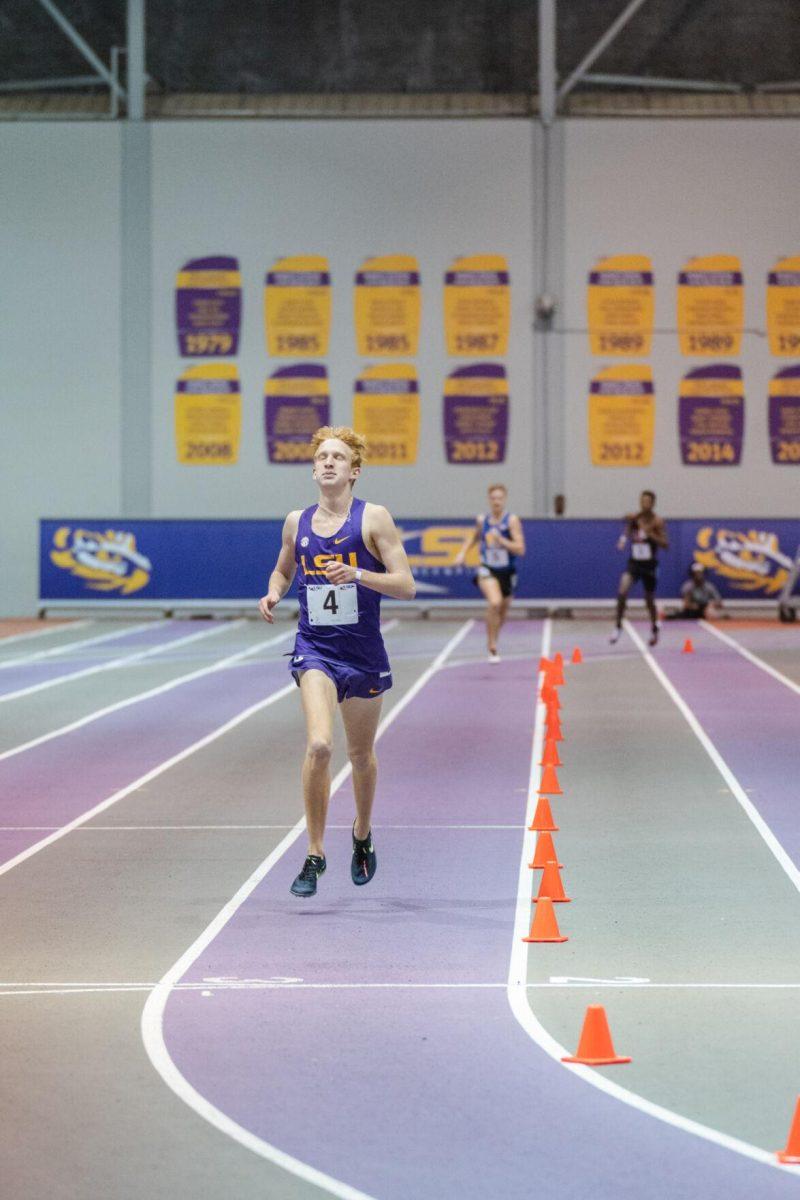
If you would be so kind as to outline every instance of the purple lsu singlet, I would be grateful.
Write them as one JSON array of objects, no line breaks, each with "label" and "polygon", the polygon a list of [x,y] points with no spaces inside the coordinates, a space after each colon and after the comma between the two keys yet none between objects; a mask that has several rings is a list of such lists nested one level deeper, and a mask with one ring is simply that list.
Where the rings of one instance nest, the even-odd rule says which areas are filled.
[{"label": "purple lsu singlet", "polygon": [[312,518],[318,506],[307,507],[300,515],[295,544],[299,605],[299,620],[294,656],[316,657],[328,662],[346,664],[365,672],[378,673],[390,669],[380,629],[380,593],[356,583],[335,585],[327,580],[324,571],[325,564],[334,559],[372,572],[385,573],[385,568],[366,547],[363,539],[362,526],[365,502],[354,498],[348,516],[338,531],[328,537],[317,535],[312,528]]}]

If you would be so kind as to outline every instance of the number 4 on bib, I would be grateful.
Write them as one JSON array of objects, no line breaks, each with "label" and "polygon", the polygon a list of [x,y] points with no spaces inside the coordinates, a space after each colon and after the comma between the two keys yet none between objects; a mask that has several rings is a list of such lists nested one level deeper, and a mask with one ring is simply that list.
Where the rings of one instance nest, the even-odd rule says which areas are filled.
[{"label": "number 4 on bib", "polygon": [[359,618],[358,610],[357,587],[355,583],[335,585],[329,584],[307,586],[307,598],[310,625],[347,625],[357,623]]}]

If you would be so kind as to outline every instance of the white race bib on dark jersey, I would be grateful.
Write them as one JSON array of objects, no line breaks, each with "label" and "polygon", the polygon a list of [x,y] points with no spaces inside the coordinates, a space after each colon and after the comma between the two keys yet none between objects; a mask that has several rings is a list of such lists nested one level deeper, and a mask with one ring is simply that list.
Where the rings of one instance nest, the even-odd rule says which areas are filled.
[{"label": "white race bib on dark jersey", "polygon": [[502,547],[491,546],[487,546],[484,553],[484,561],[487,566],[497,569],[508,568],[510,559],[508,550]]},{"label": "white race bib on dark jersey", "polygon": [[356,583],[339,584],[309,584],[306,589],[309,623],[314,626],[329,625],[348,625],[358,623],[359,617],[357,591]]},{"label": "white race bib on dark jersey", "polygon": [[650,561],[652,558],[652,549],[649,542],[646,541],[642,542],[633,542],[631,546],[631,555],[634,560],[639,561]]}]

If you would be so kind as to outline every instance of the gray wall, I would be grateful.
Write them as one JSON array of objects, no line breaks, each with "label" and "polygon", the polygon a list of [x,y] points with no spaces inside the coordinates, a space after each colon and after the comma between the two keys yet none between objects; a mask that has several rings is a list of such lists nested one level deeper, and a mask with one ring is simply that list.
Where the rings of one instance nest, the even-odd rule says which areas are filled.
[{"label": "gray wall", "polygon": [[[387,122],[164,122],[147,127],[152,145],[151,257],[141,262],[151,281],[152,516],[277,516],[310,498],[306,469],[267,465],[262,433],[262,391],[270,363],[263,342],[261,293],[265,268],[279,255],[315,252],[329,255],[334,283],[333,335],[328,361],[335,422],[349,422],[353,379],[364,364],[355,354],[351,312],[353,273],[366,255],[404,251],[419,256],[423,278],[423,326],[418,364],[422,399],[421,458],[416,468],[379,468],[365,475],[360,491],[407,515],[463,515],[477,510],[495,469],[446,467],[441,434],[442,383],[448,368],[441,327],[441,273],[458,253],[507,253],[512,271],[511,410],[510,457],[503,470],[517,511],[534,516],[536,401],[533,392],[534,140],[539,131],[526,121]],[[131,307],[120,293],[120,126],[100,124],[0,125],[0,250],[3,262],[0,327],[2,435],[0,449],[2,586],[0,615],[31,612],[36,600],[36,518],[45,515],[118,515],[121,508],[120,466],[131,463],[129,410],[125,445],[120,417],[121,374],[120,329]],[[764,275],[778,255],[800,253],[800,126],[790,121],[570,121],[565,124],[562,324],[569,328],[585,326],[585,273],[600,254],[651,253],[657,277],[657,326],[674,327],[674,276],[689,255],[731,251],[744,259],[747,326],[764,327]],[[614,516],[629,508],[641,486],[653,486],[667,515],[797,515],[800,471],[768,462],[766,386],[772,372],[790,360],[770,361],[765,340],[748,335],[741,357],[746,389],[745,449],[741,468],[682,468],[675,425],[680,374],[700,360],[680,360],[675,334],[657,335],[652,356],[656,383],[656,449],[652,470],[591,468],[585,421],[588,381],[601,362],[591,359],[585,334],[553,335],[562,360],[563,390],[553,401],[562,406],[566,453],[563,471],[569,516]],[[213,253],[236,254],[243,268],[245,311],[239,363],[243,386],[243,436],[240,463],[234,468],[179,467],[174,456],[173,391],[181,367],[174,336],[173,293],[175,271],[186,259]]]},{"label": "gray wall", "polygon": [[32,613],[38,593],[37,521],[40,516],[70,514],[114,515],[119,511],[120,421],[120,267],[119,128],[108,125],[0,125],[0,500],[0,616]]}]

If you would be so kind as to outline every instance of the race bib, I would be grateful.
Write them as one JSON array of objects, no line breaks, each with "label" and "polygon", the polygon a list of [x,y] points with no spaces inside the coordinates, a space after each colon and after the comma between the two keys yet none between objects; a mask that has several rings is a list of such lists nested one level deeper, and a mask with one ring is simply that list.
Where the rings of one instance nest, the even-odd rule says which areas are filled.
[{"label": "race bib", "polygon": [[485,549],[484,560],[487,566],[497,569],[507,568],[509,565],[509,553],[505,548],[492,546]]},{"label": "race bib", "polygon": [[634,560],[639,561],[649,561],[652,556],[652,550],[649,542],[633,542],[631,548],[631,555]]},{"label": "race bib", "polygon": [[355,583],[336,585],[328,583],[308,585],[306,590],[309,621],[311,625],[347,625],[357,623],[359,618],[358,610],[357,587]]}]

